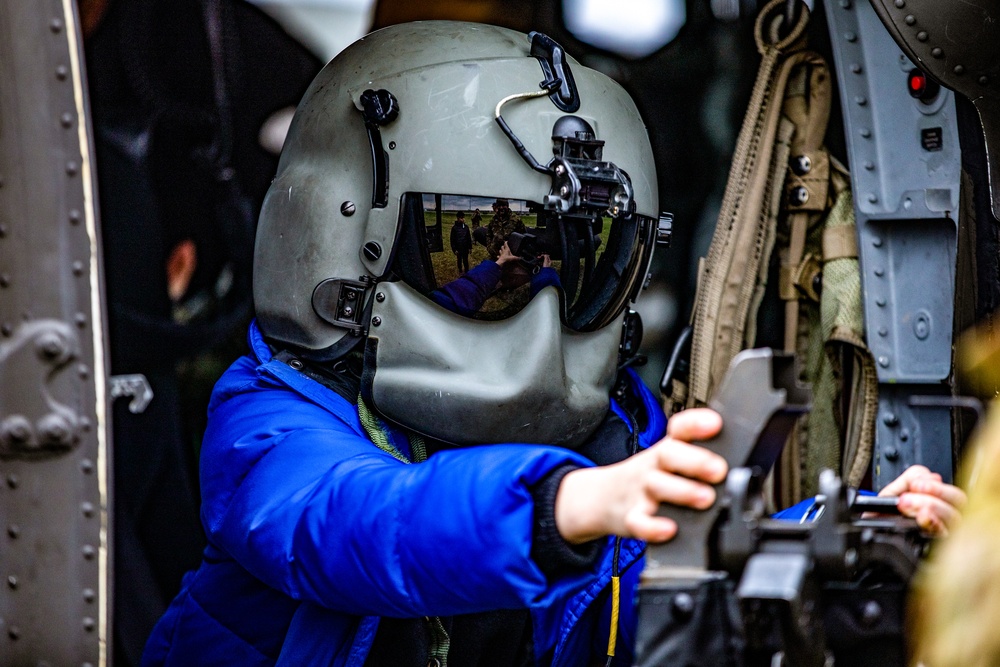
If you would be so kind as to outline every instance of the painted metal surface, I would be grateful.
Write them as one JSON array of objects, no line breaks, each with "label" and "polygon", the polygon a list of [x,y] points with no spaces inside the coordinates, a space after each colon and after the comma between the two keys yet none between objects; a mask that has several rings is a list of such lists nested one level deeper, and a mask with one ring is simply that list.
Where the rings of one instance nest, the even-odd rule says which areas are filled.
[{"label": "painted metal surface", "polygon": [[72,0],[17,1],[0,3],[0,528],[0,665],[105,665],[108,661],[109,614],[110,456],[106,359],[99,234],[91,134],[88,121],[81,38]]}]

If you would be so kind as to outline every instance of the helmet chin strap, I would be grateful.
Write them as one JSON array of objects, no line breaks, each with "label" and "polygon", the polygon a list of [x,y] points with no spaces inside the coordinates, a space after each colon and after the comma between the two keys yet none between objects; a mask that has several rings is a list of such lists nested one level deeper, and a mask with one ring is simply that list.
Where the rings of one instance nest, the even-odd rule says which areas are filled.
[{"label": "helmet chin strap", "polygon": [[599,426],[607,411],[616,373],[622,323],[621,317],[600,330],[586,333],[575,332],[561,325],[559,291],[554,287],[543,288],[519,314],[506,320],[486,322],[467,319],[440,307],[403,282],[380,283],[372,317],[380,323],[369,330],[361,394],[384,417],[419,433],[456,445],[526,442],[577,447]]}]

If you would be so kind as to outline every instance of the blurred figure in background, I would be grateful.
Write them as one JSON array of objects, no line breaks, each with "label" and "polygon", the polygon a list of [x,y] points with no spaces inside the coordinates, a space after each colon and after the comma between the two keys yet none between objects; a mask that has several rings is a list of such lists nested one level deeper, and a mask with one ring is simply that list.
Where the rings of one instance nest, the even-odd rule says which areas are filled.
[{"label": "blurred figure in background", "polygon": [[141,373],[148,379],[155,397],[142,414],[131,414],[125,400],[114,404],[114,664],[137,665],[145,641],[155,621],[178,590],[183,573],[197,565],[205,542],[198,515],[197,455],[211,383],[242,350],[244,329],[251,316],[250,270],[256,215],[277,163],[283,123],[321,64],[256,7],[234,0],[80,0],[96,149],[113,375]]}]

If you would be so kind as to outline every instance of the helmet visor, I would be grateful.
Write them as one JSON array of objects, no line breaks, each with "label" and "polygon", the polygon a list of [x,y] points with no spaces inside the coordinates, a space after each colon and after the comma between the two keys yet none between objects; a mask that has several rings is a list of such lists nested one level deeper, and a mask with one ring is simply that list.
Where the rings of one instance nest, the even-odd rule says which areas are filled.
[{"label": "helmet visor", "polygon": [[537,202],[490,197],[427,193],[406,193],[400,206],[400,233],[389,272],[445,308],[478,320],[501,320],[517,314],[543,287],[554,286],[561,292],[563,324],[576,331],[596,330],[613,321],[636,295],[648,269],[655,223],[650,219],[632,214],[613,216],[606,214],[567,215],[545,209]]}]

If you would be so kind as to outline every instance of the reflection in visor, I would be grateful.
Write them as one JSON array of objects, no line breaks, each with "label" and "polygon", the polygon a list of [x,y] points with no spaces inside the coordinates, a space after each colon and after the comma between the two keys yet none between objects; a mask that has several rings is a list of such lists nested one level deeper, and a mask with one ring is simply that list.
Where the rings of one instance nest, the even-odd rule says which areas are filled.
[{"label": "reflection in visor", "polygon": [[637,290],[650,253],[652,224],[641,216],[566,215],[544,210],[541,205],[526,201],[470,196],[413,193],[404,195],[401,207],[401,234],[392,266],[392,273],[439,304],[464,316],[485,320],[505,319],[517,313],[543,288],[554,285],[561,290],[565,325],[583,332],[603,327],[617,316]]}]

